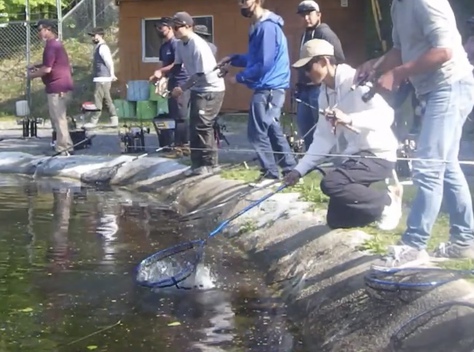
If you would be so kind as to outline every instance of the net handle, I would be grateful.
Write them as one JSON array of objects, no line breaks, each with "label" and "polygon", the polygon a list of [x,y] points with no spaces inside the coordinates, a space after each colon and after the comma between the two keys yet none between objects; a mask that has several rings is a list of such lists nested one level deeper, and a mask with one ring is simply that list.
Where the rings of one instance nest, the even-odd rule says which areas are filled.
[{"label": "net handle", "polygon": [[247,212],[252,209],[256,207],[262,203],[276,194],[284,190],[287,186],[286,184],[281,184],[283,185],[279,186],[277,190],[271,192],[257,200],[225,220],[219,225],[209,234],[208,238],[212,238],[218,234],[227,226],[234,220]]}]

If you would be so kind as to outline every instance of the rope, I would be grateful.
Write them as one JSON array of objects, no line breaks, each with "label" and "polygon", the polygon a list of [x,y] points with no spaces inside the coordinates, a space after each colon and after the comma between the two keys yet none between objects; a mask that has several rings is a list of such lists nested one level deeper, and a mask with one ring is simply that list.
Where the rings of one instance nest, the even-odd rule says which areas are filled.
[{"label": "rope", "polygon": [[[365,155],[358,155],[335,153],[334,154],[328,153],[323,153],[319,154],[313,153],[308,153],[300,152],[302,153],[293,152],[287,153],[283,152],[279,152],[271,150],[260,150],[260,152],[268,153],[276,155],[286,155],[290,154],[296,156],[302,156],[307,155],[319,157],[339,158],[364,159],[381,159],[377,156]],[[421,161],[437,163],[458,163],[462,165],[474,165],[474,160],[471,161],[467,160],[454,160],[432,159],[427,159],[411,157],[396,157],[395,160],[400,161]],[[235,153],[254,153],[257,151],[255,149],[243,148],[206,148],[188,147],[189,150],[199,151],[203,151],[216,152],[221,151]],[[148,149],[156,149],[156,147],[142,147]]]}]

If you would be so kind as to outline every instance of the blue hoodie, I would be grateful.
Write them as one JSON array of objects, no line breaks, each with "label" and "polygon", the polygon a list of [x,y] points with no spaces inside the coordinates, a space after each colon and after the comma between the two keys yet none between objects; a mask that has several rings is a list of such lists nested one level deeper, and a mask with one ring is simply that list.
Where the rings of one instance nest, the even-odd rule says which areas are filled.
[{"label": "blue hoodie", "polygon": [[268,10],[261,19],[251,27],[249,36],[248,53],[244,54],[231,56],[231,65],[237,67],[244,67],[245,69],[236,75],[237,82],[244,84],[249,88],[254,90],[275,89],[287,89],[290,85],[290,65],[287,40],[282,29],[284,22],[282,18]]}]

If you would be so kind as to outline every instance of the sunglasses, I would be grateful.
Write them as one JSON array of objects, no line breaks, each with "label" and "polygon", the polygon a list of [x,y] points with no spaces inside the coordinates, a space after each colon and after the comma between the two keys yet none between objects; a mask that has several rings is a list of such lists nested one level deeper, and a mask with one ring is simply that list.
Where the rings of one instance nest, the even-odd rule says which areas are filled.
[{"label": "sunglasses", "polygon": [[172,28],[176,31],[179,30],[181,28],[185,27],[185,25],[176,25]]}]

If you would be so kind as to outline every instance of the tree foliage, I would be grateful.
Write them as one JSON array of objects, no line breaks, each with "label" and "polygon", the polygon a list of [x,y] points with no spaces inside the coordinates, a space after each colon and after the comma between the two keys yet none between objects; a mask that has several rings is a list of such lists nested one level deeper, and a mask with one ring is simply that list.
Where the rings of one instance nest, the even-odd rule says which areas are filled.
[{"label": "tree foliage", "polygon": [[[25,18],[25,10],[26,0],[0,0],[0,13],[8,15],[8,20],[21,20]],[[41,17],[45,17],[56,18],[56,0],[29,0],[30,13],[32,17],[38,17],[39,14]],[[76,0],[61,0],[61,7],[64,9],[69,8],[72,3],[76,2]]]}]

